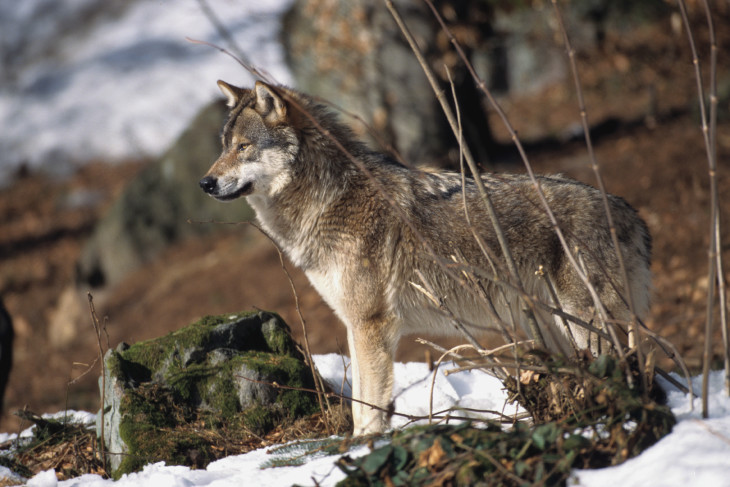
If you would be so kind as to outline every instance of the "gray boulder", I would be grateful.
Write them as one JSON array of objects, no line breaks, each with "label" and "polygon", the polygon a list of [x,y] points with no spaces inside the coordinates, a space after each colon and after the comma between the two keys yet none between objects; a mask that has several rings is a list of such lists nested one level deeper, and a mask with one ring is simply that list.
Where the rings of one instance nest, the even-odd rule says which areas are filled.
[{"label": "gray boulder", "polygon": [[221,146],[218,134],[227,114],[227,109],[222,102],[215,102],[202,110],[186,130],[160,160],[150,163],[127,187],[105,216],[100,220],[82,252],[77,265],[77,282],[85,286],[98,287],[116,283],[130,271],[150,261],[165,247],[188,236],[223,230],[230,226],[211,223],[195,223],[212,221],[249,221],[253,214],[243,199],[226,206],[205,195],[198,185],[200,179],[220,154]]},{"label": "gray boulder", "polygon": [[263,435],[281,422],[312,414],[317,410],[317,399],[312,393],[274,388],[271,384],[313,389],[314,383],[310,370],[289,334],[289,328],[278,315],[265,312],[247,312],[228,315],[207,317],[187,327],[162,337],[109,351],[105,358],[105,374],[100,380],[104,409],[98,416],[97,433],[103,437],[108,454],[109,469],[115,478],[157,461],[201,467],[217,458],[217,452],[204,430],[215,431],[219,435]]}]

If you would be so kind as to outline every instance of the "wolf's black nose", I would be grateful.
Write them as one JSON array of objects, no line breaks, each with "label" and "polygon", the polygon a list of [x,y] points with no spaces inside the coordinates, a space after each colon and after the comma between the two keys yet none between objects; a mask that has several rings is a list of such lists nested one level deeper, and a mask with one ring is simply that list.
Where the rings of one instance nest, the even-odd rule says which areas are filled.
[{"label": "wolf's black nose", "polygon": [[217,185],[217,180],[211,176],[207,176],[202,179],[199,182],[200,187],[208,194],[211,194],[215,189]]}]

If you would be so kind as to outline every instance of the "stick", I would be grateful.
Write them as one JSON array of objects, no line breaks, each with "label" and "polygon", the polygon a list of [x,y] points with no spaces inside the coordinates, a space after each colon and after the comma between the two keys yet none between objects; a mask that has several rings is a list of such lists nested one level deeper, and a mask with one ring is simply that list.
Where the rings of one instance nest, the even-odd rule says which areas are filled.
[{"label": "stick", "polygon": [[106,365],[104,359],[104,351],[101,340],[101,334],[102,332],[100,323],[97,317],[93,303],[93,297],[91,293],[87,293],[92,323],[97,339],[99,354],[99,359],[101,363],[101,378],[102,382],[101,387],[101,402],[100,413],[101,417],[100,426],[100,450],[102,465],[105,472],[108,472],[107,467],[105,451],[105,423],[104,419],[105,411],[106,373]]},{"label": "stick", "polygon": [[[596,158],[588,124],[587,113],[582,87],[575,58],[575,51],[572,46],[559,8],[556,0],[552,1],[570,63],[577,95],[582,125],[590,161],[602,199],[612,241],[616,254],[624,285],[625,296],[632,319],[630,325],[628,342],[629,348],[636,347],[640,370],[644,371],[644,355],[641,345],[641,339],[637,322],[634,303],[629,280],[619,242],[615,225],[602,176]],[[640,377],[644,394],[648,393],[647,382],[645,375],[642,371]]]},{"label": "stick", "polygon": [[[703,138],[708,159],[711,198],[710,215],[710,243],[708,251],[708,279],[707,302],[707,314],[705,326],[705,339],[703,357],[702,404],[702,416],[706,419],[709,415],[708,406],[709,372],[711,357],[716,279],[720,280],[724,279],[722,268],[718,268],[719,258],[719,236],[716,232],[719,228],[719,204],[717,199],[716,154],[714,127],[716,122],[708,124],[708,116],[704,96],[704,85],[696,46],[684,0],[677,0],[682,19],[686,30],[691,51],[697,86]],[[705,1],[705,9],[707,14],[713,46],[711,54],[713,67],[716,62],[716,46],[714,46],[714,31],[708,6]],[[716,92],[710,94],[714,99],[713,105],[717,106]],[[716,109],[711,109],[710,117],[716,118]],[[711,81],[712,89],[716,89],[715,82]],[[729,373],[726,365],[726,382]]]}]

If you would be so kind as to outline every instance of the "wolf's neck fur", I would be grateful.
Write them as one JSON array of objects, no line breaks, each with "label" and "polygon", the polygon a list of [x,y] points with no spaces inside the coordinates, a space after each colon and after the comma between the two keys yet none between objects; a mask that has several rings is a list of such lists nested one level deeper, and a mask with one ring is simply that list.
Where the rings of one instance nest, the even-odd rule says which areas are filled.
[{"label": "wolf's neck fur", "polygon": [[296,98],[306,113],[296,109],[292,115],[292,122],[299,134],[300,147],[292,168],[292,179],[276,196],[253,195],[248,198],[262,227],[275,239],[294,264],[305,270],[325,265],[330,256],[327,249],[352,236],[342,234],[341,229],[347,226],[333,226],[328,215],[335,213],[334,207],[339,215],[356,213],[359,196],[364,192],[368,192],[369,181],[354,161],[372,167],[373,152],[355,138],[350,129],[342,124],[324,107],[301,95]]}]

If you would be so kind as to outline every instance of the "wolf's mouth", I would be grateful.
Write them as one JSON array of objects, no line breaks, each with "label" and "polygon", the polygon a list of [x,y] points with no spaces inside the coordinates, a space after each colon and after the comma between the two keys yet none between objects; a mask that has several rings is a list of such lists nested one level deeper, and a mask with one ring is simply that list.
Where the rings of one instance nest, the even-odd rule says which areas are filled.
[{"label": "wolf's mouth", "polygon": [[230,201],[249,194],[253,191],[253,182],[248,182],[240,188],[234,192],[229,194],[223,195],[216,195],[215,198],[221,201]]}]

